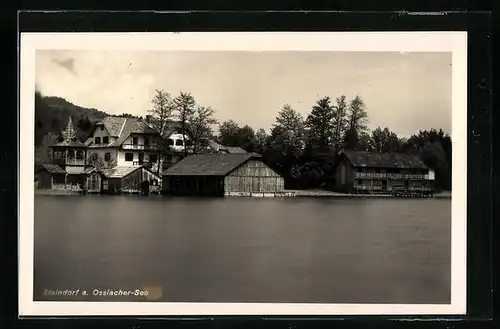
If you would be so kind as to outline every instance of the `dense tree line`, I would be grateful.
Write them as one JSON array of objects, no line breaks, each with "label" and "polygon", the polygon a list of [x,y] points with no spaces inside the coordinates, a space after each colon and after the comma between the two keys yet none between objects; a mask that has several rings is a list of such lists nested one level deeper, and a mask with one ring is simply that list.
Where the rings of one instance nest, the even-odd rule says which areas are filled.
[{"label": "dense tree line", "polygon": [[[215,112],[212,108],[204,106],[196,102],[194,96],[190,93],[181,91],[179,95],[174,97],[169,93],[163,90],[157,89],[152,100],[152,106],[149,111],[148,120],[150,123],[163,137],[158,152],[158,159],[163,158],[170,150],[170,146],[167,142],[165,129],[171,121],[177,121],[182,136],[189,136],[192,146],[193,152],[198,153],[205,149],[209,142],[213,137],[212,125],[217,123],[215,116]],[[188,149],[184,147],[184,156],[188,156]],[[161,171],[159,165],[157,171]]]},{"label": "dense tree line", "polygon": [[94,109],[81,107],[73,104],[60,97],[51,97],[43,96],[39,91],[35,91],[35,145],[38,146],[42,143],[43,138],[48,134],[59,134],[65,127],[70,116],[73,118],[76,130],[77,138],[84,141],[88,136],[95,122],[103,119],[107,114],[104,112]]},{"label": "dense tree line", "polygon": [[263,155],[265,161],[285,177],[287,188],[308,188],[331,187],[333,182],[334,168],[336,156],[343,150],[352,150],[376,152],[393,152],[419,155],[423,162],[436,171],[436,188],[451,189],[451,138],[440,129],[432,129],[420,131],[409,138],[402,138],[388,128],[379,127],[370,131],[367,126],[368,117],[364,101],[358,95],[350,101],[342,94],[333,100],[329,97],[322,97],[312,107],[310,112],[305,118],[297,111],[287,104],[280,108],[268,135],[263,128],[256,132],[248,126],[241,127],[232,120],[221,123],[219,131],[219,142],[229,146],[239,146],[250,152],[257,152]]},{"label": "dense tree line", "polygon": [[[203,152],[211,139],[217,140],[220,144],[242,148],[249,152],[255,152],[263,155],[264,161],[285,177],[286,188],[309,188],[330,187],[333,182],[334,168],[336,157],[342,150],[355,150],[377,152],[398,152],[419,155],[424,163],[436,171],[436,184],[438,188],[451,189],[451,164],[452,160],[451,137],[440,129],[422,130],[408,138],[401,138],[387,127],[381,127],[371,130],[367,128],[368,116],[365,103],[361,97],[357,96],[350,100],[344,95],[334,98],[322,97],[313,104],[308,115],[304,117],[288,104],[284,104],[278,111],[273,124],[268,131],[262,128],[255,131],[252,127],[229,120],[220,123],[218,137],[213,136],[212,125],[219,123],[212,108],[199,104],[189,92],[181,92],[175,97],[163,90],[156,90],[146,117],[159,132],[164,132],[170,121],[177,121],[183,135],[189,135],[195,153]],[[106,113],[91,109],[85,109],[72,104],[67,106],[49,106],[43,96],[36,92],[35,99],[35,142],[38,162],[49,161],[48,145],[58,138],[58,133],[63,129],[69,115],[74,116],[77,112],[79,119],[75,124],[78,138],[83,141],[87,138],[95,122],[105,117]],[[160,145],[158,159],[169,152],[169,146],[165,140]],[[123,117],[135,117],[124,112]],[[63,103],[60,98],[52,98]]]}]

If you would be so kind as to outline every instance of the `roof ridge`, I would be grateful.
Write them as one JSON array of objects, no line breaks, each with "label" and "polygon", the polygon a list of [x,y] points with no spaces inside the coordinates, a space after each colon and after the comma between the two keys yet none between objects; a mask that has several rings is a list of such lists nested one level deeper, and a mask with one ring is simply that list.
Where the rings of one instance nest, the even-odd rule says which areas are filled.
[{"label": "roof ridge", "polygon": [[125,117],[121,128],[118,135],[118,137],[119,139],[124,129],[125,125],[127,121],[127,117],[126,119]]}]

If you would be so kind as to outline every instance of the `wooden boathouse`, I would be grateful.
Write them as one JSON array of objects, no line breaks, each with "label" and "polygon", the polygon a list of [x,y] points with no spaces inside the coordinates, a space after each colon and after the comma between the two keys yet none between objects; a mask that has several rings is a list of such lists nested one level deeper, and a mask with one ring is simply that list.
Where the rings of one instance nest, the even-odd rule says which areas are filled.
[{"label": "wooden boathouse", "polygon": [[411,155],[400,153],[381,153],[358,151],[345,151],[340,154],[336,164],[335,175],[335,182],[336,190],[344,193],[367,194],[389,194],[405,196],[424,196],[432,194],[432,190],[434,178],[434,172],[425,165],[418,156]]},{"label": "wooden boathouse", "polygon": [[253,153],[236,153],[232,154],[200,154],[189,156],[166,170],[163,176],[163,195],[189,196],[277,196],[284,193],[284,179],[277,173],[263,162],[260,155]]},{"label": "wooden boathouse", "polygon": [[122,167],[118,166],[110,169],[100,169],[101,176],[96,178],[101,180],[101,192],[104,194],[137,194],[148,195],[150,192],[159,194],[160,190],[161,179],[147,167],[143,166],[130,167],[128,166]]}]

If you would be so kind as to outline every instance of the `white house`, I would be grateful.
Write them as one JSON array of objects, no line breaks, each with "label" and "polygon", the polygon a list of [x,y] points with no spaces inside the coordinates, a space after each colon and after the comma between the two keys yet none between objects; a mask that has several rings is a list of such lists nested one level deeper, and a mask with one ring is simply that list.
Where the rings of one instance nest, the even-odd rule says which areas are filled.
[{"label": "white house", "polygon": [[[102,121],[96,123],[90,136],[85,143],[88,148],[88,153],[90,161],[98,157],[102,159],[106,167],[111,168],[116,166],[121,167],[125,167],[146,165],[153,168],[157,167],[159,163],[159,147],[161,140],[161,135],[147,122],[141,119],[132,118],[114,117],[105,117]],[[182,138],[182,134],[177,133],[180,130],[177,122],[169,122],[163,132],[163,136],[168,137],[168,144],[172,152],[165,159],[167,163],[174,163],[180,160],[179,153],[184,152],[184,148],[191,145],[189,137]]]}]

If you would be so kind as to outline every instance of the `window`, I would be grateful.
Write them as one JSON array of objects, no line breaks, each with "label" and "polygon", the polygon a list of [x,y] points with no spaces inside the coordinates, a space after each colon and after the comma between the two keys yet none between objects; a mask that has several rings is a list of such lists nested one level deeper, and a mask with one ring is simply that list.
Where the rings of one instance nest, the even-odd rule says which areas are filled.
[{"label": "window", "polygon": [[104,160],[106,161],[110,161],[111,157],[111,153],[110,152],[106,152],[108,153],[105,153]]},{"label": "window", "polygon": [[138,144],[138,140],[137,137],[133,137],[133,145],[137,145]]},{"label": "window", "polygon": [[101,131],[105,130],[104,129],[104,125],[101,125],[100,128]]},{"label": "window", "polygon": [[176,140],[176,141],[175,145],[178,146],[183,146],[183,141],[180,139]]},{"label": "window", "polygon": [[144,144],[145,146],[149,146],[149,138],[145,137],[144,140]]},{"label": "window", "polygon": [[150,154],[149,157],[150,162],[152,163],[156,163],[158,159],[157,154]]},{"label": "window", "polygon": [[107,180],[103,180],[103,190],[108,190],[108,181]]},{"label": "window", "polygon": [[101,138],[99,137],[95,137],[95,144],[101,144]]},{"label": "window", "polygon": [[133,161],[133,153],[125,153],[125,161],[129,162]]},{"label": "window", "polygon": [[102,140],[103,144],[108,144],[109,142],[109,137],[108,136],[104,136]]},{"label": "window", "polygon": [[83,160],[85,156],[84,155],[84,151],[82,150],[78,150],[77,153],[76,158],[77,156],[77,160]]},{"label": "window", "polygon": [[174,144],[174,140],[172,139],[168,139],[168,144],[169,146],[173,146]]}]

